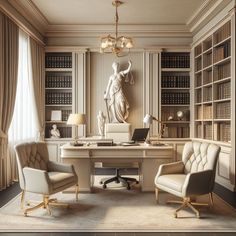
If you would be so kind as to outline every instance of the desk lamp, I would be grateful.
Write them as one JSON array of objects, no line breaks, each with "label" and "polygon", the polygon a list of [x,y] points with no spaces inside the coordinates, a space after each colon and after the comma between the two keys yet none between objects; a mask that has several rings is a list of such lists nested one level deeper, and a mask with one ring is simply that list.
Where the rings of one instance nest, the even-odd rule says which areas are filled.
[{"label": "desk lamp", "polygon": [[[85,118],[85,114],[80,114],[76,113],[74,114],[70,114],[68,119],[67,122],[68,125],[74,125],[79,127],[79,125],[84,125],[86,122]],[[77,135],[74,139],[74,144],[73,144],[74,146],[78,145],[78,137]]]},{"label": "desk lamp", "polygon": [[153,120],[154,120],[161,124],[161,128],[159,133],[158,136],[160,138],[163,136],[165,128],[165,125],[155,117],[149,114],[146,114],[143,120],[144,123],[149,125],[150,128],[150,126],[153,122]]}]

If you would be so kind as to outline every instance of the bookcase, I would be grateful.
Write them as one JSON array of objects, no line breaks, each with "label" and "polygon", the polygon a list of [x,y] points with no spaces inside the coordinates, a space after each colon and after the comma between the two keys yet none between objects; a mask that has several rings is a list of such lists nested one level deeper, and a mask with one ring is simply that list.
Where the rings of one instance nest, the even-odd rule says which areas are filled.
[{"label": "bookcase", "polygon": [[190,52],[161,52],[161,70],[160,93],[160,116],[159,118],[165,127],[165,131],[162,138],[189,138],[190,134]]},{"label": "bookcase", "polygon": [[231,142],[231,72],[231,21],[229,21],[214,32],[207,38],[197,45],[194,49],[194,128],[195,126],[194,137],[223,142]]},{"label": "bookcase", "polygon": [[[45,139],[52,137],[50,132],[53,124],[56,124],[58,129],[60,132],[60,140],[65,139],[72,138],[72,127],[67,125],[66,122],[70,113],[72,113],[73,95],[73,73],[72,52],[62,52],[64,53],[56,52],[46,52],[45,55]],[[54,141],[57,138],[53,138]]]}]

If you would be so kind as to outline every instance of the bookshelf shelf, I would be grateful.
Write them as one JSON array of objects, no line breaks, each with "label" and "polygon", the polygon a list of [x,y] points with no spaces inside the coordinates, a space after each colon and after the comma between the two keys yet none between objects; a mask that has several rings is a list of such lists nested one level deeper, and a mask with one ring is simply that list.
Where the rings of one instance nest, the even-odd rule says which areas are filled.
[{"label": "bookshelf shelf", "polygon": [[[165,138],[179,139],[186,138],[190,137],[190,77],[190,52],[162,52],[161,55],[161,78],[160,91],[161,95],[160,106],[160,115],[159,119],[166,125],[167,134],[165,134]],[[178,120],[178,112],[183,112],[183,120]],[[172,120],[168,119],[172,116]]]},{"label": "bookshelf shelf", "polygon": [[[46,52],[45,55],[45,139],[54,141],[61,140],[59,141],[68,140],[72,138],[72,127],[66,124],[69,114],[72,113],[73,101],[73,73],[72,52]],[[60,132],[60,138],[51,138],[51,134],[50,132],[53,124],[57,124],[57,128]],[[57,120],[54,119],[56,113]]]},{"label": "bookshelf shelf", "polygon": [[197,71],[196,70],[195,74],[200,74],[202,71],[202,69],[201,69]]},{"label": "bookshelf shelf", "polygon": [[211,35],[194,48],[194,59],[195,71],[201,71],[198,73],[194,72],[194,106],[195,110],[194,121],[194,137],[223,142],[229,142],[231,139],[230,135],[231,119],[231,21],[229,21],[218,29]]}]

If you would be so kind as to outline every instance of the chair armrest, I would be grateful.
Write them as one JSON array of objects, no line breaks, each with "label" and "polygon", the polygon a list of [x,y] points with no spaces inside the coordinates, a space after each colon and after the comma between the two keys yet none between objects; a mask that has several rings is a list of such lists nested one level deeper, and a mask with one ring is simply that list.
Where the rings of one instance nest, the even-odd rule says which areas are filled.
[{"label": "chair armrest", "polygon": [[24,177],[25,179],[25,190],[31,192],[37,193],[48,194],[50,193],[50,182],[49,177],[47,171],[28,167],[24,167],[23,170]]},{"label": "chair armrest", "polygon": [[184,196],[199,195],[206,194],[212,191],[214,186],[214,171],[212,170],[203,170],[205,171],[201,171],[187,174],[184,185],[183,186],[182,193],[183,191]]},{"label": "chair armrest", "polygon": [[68,173],[72,173],[76,174],[74,168],[75,167],[71,164],[63,164],[55,162],[49,161],[48,163],[48,167],[49,171],[61,172]]},{"label": "chair armrest", "polygon": [[177,162],[165,164],[160,165],[159,169],[156,176],[159,176],[169,174],[174,174],[183,173],[184,169],[184,165],[182,161],[178,161],[180,162]]}]

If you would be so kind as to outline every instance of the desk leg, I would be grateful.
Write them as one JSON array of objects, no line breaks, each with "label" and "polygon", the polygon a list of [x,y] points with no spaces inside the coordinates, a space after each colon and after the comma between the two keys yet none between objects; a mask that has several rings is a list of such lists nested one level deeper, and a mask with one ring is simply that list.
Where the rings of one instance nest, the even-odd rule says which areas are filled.
[{"label": "desk leg", "polygon": [[[92,181],[91,178],[91,166],[89,158],[63,158],[62,161],[67,164],[73,164],[76,172],[78,176],[79,187],[79,191],[82,192],[91,192]],[[74,192],[74,188],[72,188],[73,190]],[[70,192],[70,189],[69,190]]]}]

